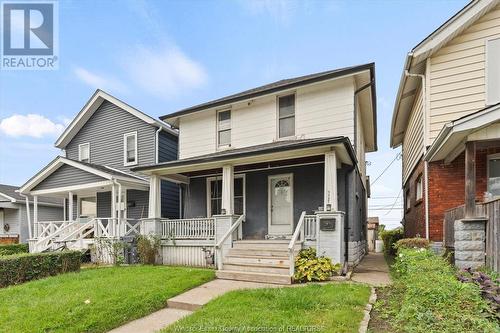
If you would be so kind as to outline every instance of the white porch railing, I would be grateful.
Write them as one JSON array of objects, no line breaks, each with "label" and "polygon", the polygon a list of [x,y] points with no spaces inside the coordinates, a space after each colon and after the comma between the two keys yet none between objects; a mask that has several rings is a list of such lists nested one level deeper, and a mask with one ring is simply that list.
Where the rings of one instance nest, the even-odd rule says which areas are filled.
[{"label": "white porch railing", "polygon": [[301,214],[298,222],[292,237],[289,243],[288,247],[289,257],[290,267],[289,274],[291,278],[294,274],[295,264],[295,255],[294,251],[295,249],[295,245],[299,237],[299,235],[302,235],[302,240],[304,240],[304,229],[303,227],[306,214],[305,210]]},{"label": "white porch railing", "polygon": [[215,246],[216,256],[217,269],[222,270],[223,263],[222,262],[222,245],[228,238],[231,235],[238,229],[239,229],[241,225],[245,219],[245,215],[240,215],[238,218],[231,226],[227,231],[216,244]]},{"label": "white porch railing", "polygon": [[161,220],[161,234],[162,238],[183,239],[197,239],[210,240],[215,239],[215,218],[194,218],[192,219]]},{"label": "white porch railing", "polygon": [[316,240],[317,236],[317,230],[316,215],[305,215],[304,218],[304,236],[303,240]]}]

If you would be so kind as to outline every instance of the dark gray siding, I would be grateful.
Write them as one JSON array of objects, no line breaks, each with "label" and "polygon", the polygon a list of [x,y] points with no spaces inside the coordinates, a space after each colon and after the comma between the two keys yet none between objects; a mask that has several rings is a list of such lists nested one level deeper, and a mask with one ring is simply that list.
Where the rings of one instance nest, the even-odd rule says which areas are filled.
[{"label": "dark gray siding", "polygon": [[39,190],[56,188],[69,186],[76,185],[80,185],[95,182],[106,180],[101,177],[82,170],[69,165],[63,165],[55,171],[36,186],[32,190]]},{"label": "dark gray siding", "polygon": [[148,218],[148,211],[149,193],[148,191],[132,190],[127,190],[127,218],[135,219]]},{"label": "dark gray siding", "polygon": [[97,217],[106,218],[106,217],[110,217],[112,216],[111,207],[111,192],[107,191],[109,192],[98,192],[97,195]]},{"label": "dark gray siding", "polygon": [[174,160],[178,159],[178,137],[164,131],[160,131],[159,134],[159,157],[158,155],[159,162],[165,162]]},{"label": "dark gray siding", "polygon": [[[72,140],[66,147],[66,153],[68,158],[78,160],[78,145],[84,143],[90,143],[90,159],[91,163],[110,166],[122,170],[127,170],[132,167],[137,166],[141,166],[155,163],[155,137],[156,127],[146,123],[142,120],[116,106],[108,101],[104,101]],[[133,166],[128,167],[124,166],[124,141],[123,134],[138,131],[138,164]]]},{"label": "dark gray siding", "polygon": [[161,213],[162,217],[175,218],[179,218],[179,185],[174,183],[162,180],[161,183]]},{"label": "dark gray siding", "polygon": [[360,175],[356,169],[352,169],[346,177],[347,181],[346,191],[349,202],[346,217],[346,224],[349,241],[358,241],[366,239],[366,225],[367,221],[366,212],[367,207],[366,194]]},{"label": "dark gray siding", "polygon": [[[73,195],[73,219],[77,219],[78,215],[78,210],[77,212],[78,206],[78,200],[77,202],[78,197],[77,195]],[[69,220],[69,200],[65,198],[64,202],[66,214],[65,219],[68,220]]]}]

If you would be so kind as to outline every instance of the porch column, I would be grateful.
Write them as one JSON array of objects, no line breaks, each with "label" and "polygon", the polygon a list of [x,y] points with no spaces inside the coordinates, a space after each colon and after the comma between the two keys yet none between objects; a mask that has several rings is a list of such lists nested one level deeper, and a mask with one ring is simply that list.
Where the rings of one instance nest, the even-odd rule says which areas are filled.
[{"label": "porch column", "polygon": [[[38,227],[38,196],[34,195],[36,196],[33,196],[33,224],[35,229],[39,228]],[[31,232],[32,234],[31,227],[31,223],[29,223],[29,229],[30,239],[31,237]]]},{"label": "porch column", "polygon": [[465,142],[465,217],[470,218],[475,217],[475,210],[476,178],[476,172],[475,141]]},{"label": "porch column", "polygon": [[325,154],[324,179],[324,210],[327,210],[328,205],[330,205],[332,211],[338,211],[337,184],[337,163],[336,154],[333,150],[326,153]]},{"label": "porch column", "polygon": [[149,199],[149,203],[148,218],[161,218],[161,180],[159,176],[155,175],[151,175],[150,178]]},{"label": "porch column", "polygon": [[73,212],[73,194],[72,192],[68,192],[68,220],[70,221],[74,221]]},{"label": "porch column", "polygon": [[233,200],[234,192],[234,169],[232,165],[223,165],[222,176],[222,199],[221,208],[226,210],[226,215],[233,215],[233,210],[234,198]]},{"label": "porch column", "polygon": [[116,193],[116,186],[114,185],[112,185],[111,192],[111,216],[114,220],[117,216],[116,211],[117,211],[117,207],[116,202],[117,198]]}]

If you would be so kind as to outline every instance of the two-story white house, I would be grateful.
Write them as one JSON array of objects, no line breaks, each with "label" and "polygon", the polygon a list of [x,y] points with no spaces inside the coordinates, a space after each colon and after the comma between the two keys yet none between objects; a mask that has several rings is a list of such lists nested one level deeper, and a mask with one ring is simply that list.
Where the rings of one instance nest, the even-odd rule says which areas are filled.
[{"label": "two-story white house", "polygon": [[[365,153],[376,151],[376,112],[375,65],[371,63],[283,80],[218,99],[163,116],[162,120],[179,130],[179,159],[132,169],[150,176],[149,217],[157,223],[151,230],[176,239],[174,247],[163,253],[164,264],[185,264],[188,257],[191,264],[204,265],[199,246],[206,246],[206,256],[210,256],[210,246],[215,246],[215,257],[219,277],[234,279],[288,283],[293,269],[293,253],[305,246],[316,246],[320,254],[328,255],[337,263],[357,263],[366,251],[366,209],[369,190],[365,166]],[[181,184],[181,220],[160,220],[159,200],[162,191],[158,185],[162,179]]]}]

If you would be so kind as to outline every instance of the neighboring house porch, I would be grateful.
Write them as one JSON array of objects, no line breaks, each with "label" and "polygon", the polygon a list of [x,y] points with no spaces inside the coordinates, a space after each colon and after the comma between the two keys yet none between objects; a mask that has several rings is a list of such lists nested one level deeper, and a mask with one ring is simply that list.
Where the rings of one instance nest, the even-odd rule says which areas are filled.
[{"label": "neighboring house porch", "polygon": [[[365,252],[366,244],[366,219],[365,215],[366,195],[351,143],[344,137],[315,139],[287,140],[245,148],[222,150],[216,153],[133,169],[150,175],[150,214],[144,225],[144,233],[154,232],[162,235],[165,240],[163,259],[165,264],[186,264],[203,266],[215,259],[219,277],[256,281],[290,283],[293,272],[294,254],[303,247],[316,247],[319,255],[326,255],[336,263],[357,263]],[[160,219],[157,201],[161,196],[158,186],[161,179],[180,183],[182,190],[182,220]]]},{"label": "neighboring house porch", "polygon": [[[140,226],[139,219],[147,217],[149,181],[136,175],[104,166],[72,160],[59,156],[46,167],[26,183],[21,189],[21,193],[31,196],[33,201],[33,209],[32,224],[30,217],[29,243],[31,252],[41,252],[65,247],[77,249],[86,249],[93,242],[95,237],[116,238],[138,234]],[[45,197],[58,198],[64,202],[64,213],[62,219],[56,220],[40,220],[38,198],[43,195]]]}]

